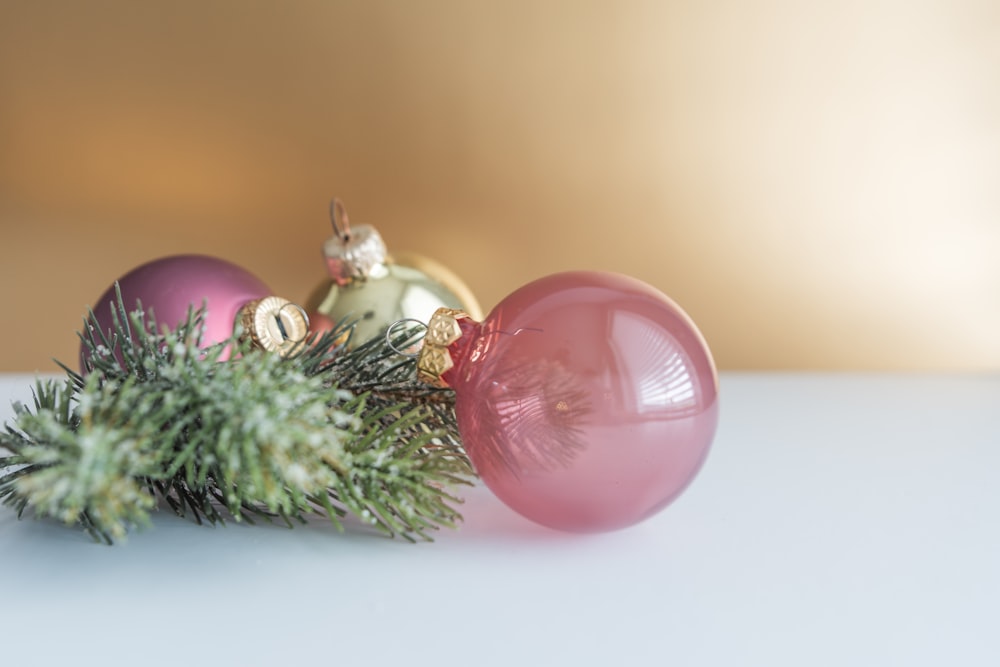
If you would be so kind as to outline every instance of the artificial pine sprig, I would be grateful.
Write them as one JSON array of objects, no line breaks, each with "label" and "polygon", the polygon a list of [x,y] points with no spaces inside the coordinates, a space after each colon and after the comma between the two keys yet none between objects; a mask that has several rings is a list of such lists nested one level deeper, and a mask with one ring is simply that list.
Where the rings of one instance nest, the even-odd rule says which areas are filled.
[{"label": "artificial pine sprig", "polygon": [[406,343],[404,331],[392,343],[380,338],[350,350],[338,343],[349,330],[344,328],[309,340],[290,358],[256,350],[236,332],[230,341],[206,348],[200,347],[201,313],[195,313],[173,331],[157,332],[154,318],[140,309],[128,314],[119,298],[113,337],[106,336],[91,313],[81,337],[90,356],[86,375],[67,369],[66,381],[37,384],[33,409],[17,403],[14,420],[0,436],[0,446],[11,453],[0,457],[0,500],[19,511],[76,524],[109,543],[124,536],[130,528],[147,524],[159,498],[179,514],[210,523],[275,516],[291,524],[314,512],[326,515],[337,527],[348,512],[390,534],[430,539],[429,531],[461,520],[449,488],[469,481],[471,469],[458,440],[450,392],[421,385],[414,379],[413,362],[393,351]]}]

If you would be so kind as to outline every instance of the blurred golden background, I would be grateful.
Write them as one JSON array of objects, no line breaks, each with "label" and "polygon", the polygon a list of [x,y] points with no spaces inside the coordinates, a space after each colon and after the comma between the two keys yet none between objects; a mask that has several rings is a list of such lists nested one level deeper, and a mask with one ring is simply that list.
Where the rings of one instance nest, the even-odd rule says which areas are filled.
[{"label": "blurred golden background", "polygon": [[674,297],[700,325],[722,369],[997,370],[1000,355],[1000,3],[963,0],[832,2],[757,0],[737,2],[538,0],[90,1],[2,0],[0,4],[0,291],[1,371],[56,371],[52,357],[75,362],[81,315],[114,278],[150,258],[182,252],[211,253],[248,267],[284,297],[303,300],[324,273],[319,247],[329,233],[328,202],[334,194],[344,200],[353,221],[375,224],[391,249],[430,255],[463,276],[487,310],[515,287],[547,273],[579,267],[632,273]]}]

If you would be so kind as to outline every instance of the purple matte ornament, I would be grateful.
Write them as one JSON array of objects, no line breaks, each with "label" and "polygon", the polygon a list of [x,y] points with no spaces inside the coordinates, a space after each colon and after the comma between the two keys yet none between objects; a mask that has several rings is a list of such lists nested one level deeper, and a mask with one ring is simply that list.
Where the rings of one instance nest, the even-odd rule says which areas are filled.
[{"label": "purple matte ornament", "polygon": [[718,380],[706,342],[688,316],[665,295],[643,282],[622,275],[596,272],[572,272],[548,276],[520,288],[497,305],[481,324],[460,318],[461,337],[448,347],[454,366],[440,377],[455,390],[458,424],[465,448],[482,479],[501,500],[529,519],[553,528],[576,532],[610,531],[639,522],[664,508],[688,486],[706,458],[718,421]]},{"label": "purple matte ornament", "polygon": [[[118,280],[126,310],[135,310],[137,301],[141,301],[144,310],[153,312],[158,328],[165,326],[172,329],[187,320],[189,309],[205,306],[204,325],[202,344],[206,346],[225,341],[232,336],[236,319],[241,308],[248,303],[272,294],[270,288],[248,271],[232,263],[213,257],[198,255],[180,255],[161,258],[135,268]],[[96,302],[93,310],[102,330],[110,337],[113,328],[112,311],[117,302],[115,288],[113,283]],[[87,353],[85,346],[81,346],[81,369],[86,370]]]}]

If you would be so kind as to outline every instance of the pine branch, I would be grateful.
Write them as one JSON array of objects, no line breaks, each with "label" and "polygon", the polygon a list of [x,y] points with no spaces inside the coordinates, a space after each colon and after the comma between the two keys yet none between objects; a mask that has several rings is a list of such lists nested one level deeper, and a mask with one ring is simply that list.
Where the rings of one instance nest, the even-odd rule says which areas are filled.
[{"label": "pine branch", "polygon": [[[468,482],[472,472],[458,438],[450,391],[421,386],[415,379],[413,361],[395,353],[410,335],[402,331],[392,342],[376,339],[349,351],[340,343],[349,327],[310,339],[290,359],[251,349],[237,330],[228,342],[202,349],[200,312],[172,331],[157,331],[154,315],[141,309],[127,313],[119,295],[114,336],[108,337],[90,314],[81,337],[90,357],[85,375],[66,368],[67,381],[38,384],[33,409],[16,404],[14,421],[0,436],[0,446],[11,454],[0,458],[0,501],[19,511],[78,525],[107,543],[123,538],[131,528],[148,524],[159,499],[177,513],[203,523],[278,518],[291,525],[319,512],[340,529],[342,517],[350,513],[392,535],[428,539],[432,530],[461,521],[450,487]],[[226,348],[236,353],[227,361],[217,360]]]}]

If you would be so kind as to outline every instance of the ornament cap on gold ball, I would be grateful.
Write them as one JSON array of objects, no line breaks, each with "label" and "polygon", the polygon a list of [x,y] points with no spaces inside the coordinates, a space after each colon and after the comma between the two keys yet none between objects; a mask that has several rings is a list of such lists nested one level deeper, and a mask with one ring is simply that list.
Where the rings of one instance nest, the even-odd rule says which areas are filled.
[{"label": "ornament cap on gold ball", "polygon": [[275,352],[282,356],[286,356],[296,349],[305,339],[309,330],[309,320],[305,310],[300,306],[282,297],[270,296],[249,302],[241,308],[239,317],[244,339],[248,338],[254,345],[266,351]]},{"label": "ornament cap on gold ball", "polygon": [[305,304],[310,317],[312,332],[332,331],[339,323],[350,323],[350,339],[346,345],[352,347],[385,333],[388,327],[399,320],[414,320],[426,322],[438,307],[460,308],[474,318],[482,314],[470,289],[452,272],[434,260],[411,254],[402,256],[388,253],[380,235],[371,225],[351,225],[342,202],[335,197],[330,203],[329,215],[334,234],[323,246],[327,276],[311,293]]},{"label": "ornament cap on gold ball", "polygon": [[345,286],[360,280],[365,280],[379,269],[387,261],[387,249],[381,236],[375,228],[366,224],[351,226],[344,206],[341,200],[335,198],[330,204],[330,216],[334,234],[322,245],[329,277],[339,286]]}]

